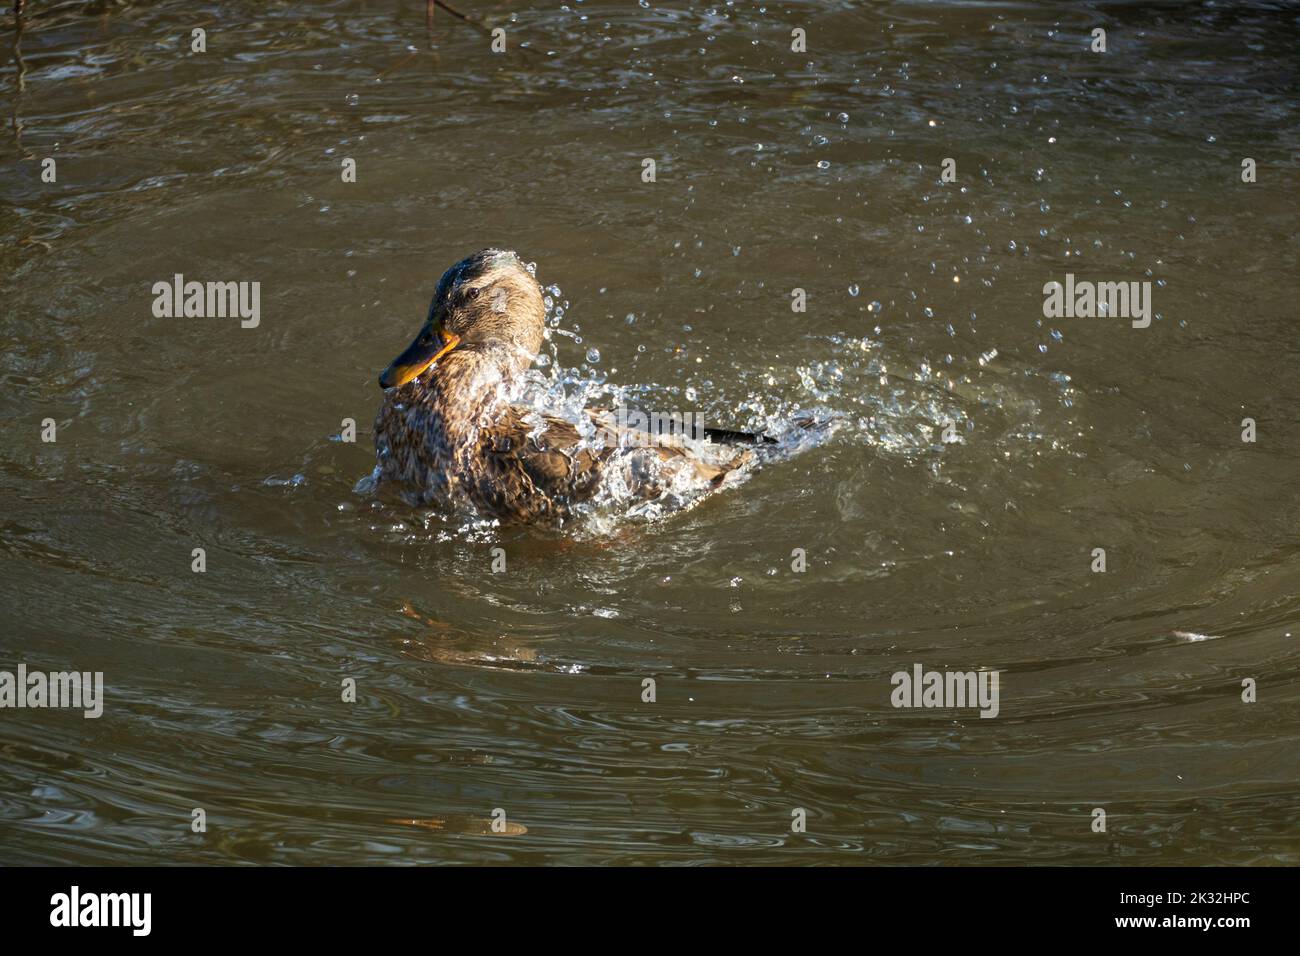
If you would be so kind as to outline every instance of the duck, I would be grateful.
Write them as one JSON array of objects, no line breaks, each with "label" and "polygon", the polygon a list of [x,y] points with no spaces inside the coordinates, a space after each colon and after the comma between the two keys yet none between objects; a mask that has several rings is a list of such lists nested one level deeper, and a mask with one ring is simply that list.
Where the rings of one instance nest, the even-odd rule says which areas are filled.
[{"label": "duck", "polygon": [[476,252],[447,269],[436,286],[425,321],[411,342],[380,374],[378,382],[385,394],[374,424],[377,485],[395,486],[413,506],[469,506],[479,516],[502,524],[564,525],[605,487],[632,501],[657,499],[671,491],[692,504],[734,482],[754,458],[754,446],[776,441],[766,436],[720,428],[696,428],[695,434],[649,433],[637,426],[647,418],[609,409],[587,408],[577,422],[520,403],[528,373],[546,338],[544,294],[534,272],[513,250],[490,248]]}]

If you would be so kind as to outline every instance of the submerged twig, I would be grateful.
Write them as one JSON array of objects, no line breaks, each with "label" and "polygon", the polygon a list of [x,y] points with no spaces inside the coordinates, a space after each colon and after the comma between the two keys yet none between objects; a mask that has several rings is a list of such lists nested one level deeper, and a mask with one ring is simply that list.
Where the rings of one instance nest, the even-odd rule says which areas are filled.
[{"label": "submerged twig", "polygon": [[32,159],[36,157],[23,146],[22,139],[23,125],[19,112],[20,101],[25,90],[25,80],[27,68],[21,49],[21,43],[23,32],[23,17],[25,0],[15,0],[14,10],[15,24],[13,51],[16,69],[15,78],[16,86],[12,116],[12,124],[15,143],[19,153],[25,159]]},{"label": "submerged twig", "polygon": [[433,10],[436,7],[440,7],[465,22],[473,24],[478,24],[477,20],[463,13],[441,0],[429,0],[427,8],[428,14],[428,23],[432,26]]},{"label": "submerged twig", "polygon": [[[480,19],[462,12],[443,0],[426,0],[426,23],[428,31],[432,34],[433,24],[433,12],[436,7],[444,10],[485,35],[491,37],[491,31]],[[545,55],[530,47],[520,46],[515,48],[537,55]]]},{"label": "submerged twig", "polygon": [[405,56],[377,74],[376,73],[375,80],[379,80],[394,71],[405,65],[418,55],[418,51],[414,51]]}]

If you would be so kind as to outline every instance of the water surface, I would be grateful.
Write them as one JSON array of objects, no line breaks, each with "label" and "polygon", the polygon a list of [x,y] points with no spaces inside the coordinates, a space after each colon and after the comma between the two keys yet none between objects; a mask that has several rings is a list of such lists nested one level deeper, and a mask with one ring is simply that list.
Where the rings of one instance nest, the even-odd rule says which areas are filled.
[{"label": "water surface", "polygon": [[[1,668],[103,670],[108,694],[100,720],[65,711],[0,710],[0,863],[1295,863],[1300,861],[1300,586],[1296,296],[1296,11],[1279,5],[836,4],[470,3],[483,31],[439,11],[430,42],[423,2],[29,4],[20,35],[6,14],[0,183]],[[517,248],[555,292],[548,375],[626,387],[650,408],[696,410],[721,427],[769,428],[808,411],[838,423],[832,435],[682,515],[561,536],[472,526],[353,489],[371,467],[377,374],[416,332],[442,269],[487,244]],[[1001,671],[1001,713],[891,708],[891,674],[913,667]],[[1043,284],[1066,277],[1152,283],[1154,316],[1145,330],[1120,317],[1044,319]],[[261,320],[154,318],[151,286],[174,276],[261,282]],[[1088,50],[1093,27],[1108,29],[1107,53]],[[507,52],[491,53],[491,27],[506,28]],[[189,51],[193,28],[207,29],[207,53]],[[808,52],[790,52],[793,27],[807,30]],[[207,811],[208,833],[190,832],[193,808]],[[1258,182],[1241,182],[1242,158],[1257,160]],[[1242,703],[1242,679],[1257,680],[1258,702]]]}]

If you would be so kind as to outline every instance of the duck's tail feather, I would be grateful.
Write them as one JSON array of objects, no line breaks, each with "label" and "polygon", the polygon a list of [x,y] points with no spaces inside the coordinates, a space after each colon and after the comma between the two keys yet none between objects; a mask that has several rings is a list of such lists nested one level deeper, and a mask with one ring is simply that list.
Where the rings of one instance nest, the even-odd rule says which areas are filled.
[{"label": "duck's tail feather", "polygon": [[706,439],[711,442],[721,444],[749,445],[766,444],[776,444],[776,439],[770,436],[735,430],[705,427],[704,432]]},{"label": "duck's tail feather", "polygon": [[[779,443],[780,439],[766,434],[706,427],[704,431],[706,439],[715,443],[739,445],[774,445]],[[804,414],[791,420],[789,429],[782,432],[783,436],[792,432],[813,432],[828,426],[830,421],[823,421],[811,414]]]}]

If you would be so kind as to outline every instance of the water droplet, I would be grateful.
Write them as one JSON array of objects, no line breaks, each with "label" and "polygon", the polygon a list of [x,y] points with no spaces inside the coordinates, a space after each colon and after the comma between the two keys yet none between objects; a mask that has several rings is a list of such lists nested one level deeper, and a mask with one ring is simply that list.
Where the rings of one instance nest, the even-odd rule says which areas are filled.
[{"label": "water droplet", "polygon": [[850,296],[855,297],[859,296],[860,291],[859,286],[855,283],[849,285],[848,290]]},{"label": "water droplet", "polygon": [[586,354],[586,359],[588,363],[593,364],[599,363],[601,356],[597,348],[590,348]]}]

